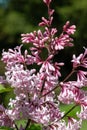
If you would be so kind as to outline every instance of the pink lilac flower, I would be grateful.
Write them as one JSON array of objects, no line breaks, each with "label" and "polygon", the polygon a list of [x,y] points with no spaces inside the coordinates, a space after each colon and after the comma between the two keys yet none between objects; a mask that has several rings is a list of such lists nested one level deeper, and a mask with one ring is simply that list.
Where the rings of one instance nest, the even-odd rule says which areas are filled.
[{"label": "pink lilac flower", "polygon": [[42,1],[48,5],[50,4],[52,0],[44,0]]},{"label": "pink lilac flower", "polygon": [[23,65],[17,64],[15,66],[11,66],[13,67],[5,73],[6,77],[6,79],[8,82],[8,84],[9,82],[14,89],[15,87],[15,93],[28,93],[28,91],[32,93],[33,93],[35,89],[35,84],[36,86],[34,79],[35,81],[36,77],[34,73],[35,71],[35,69],[30,70],[30,71],[28,70],[24,70],[24,69]]},{"label": "pink lilac flower", "polygon": [[77,115],[79,118],[85,120],[83,119],[87,119],[87,92],[85,91],[80,90],[78,94],[75,98],[75,101],[78,106],[79,104],[81,108],[80,112],[77,112]]},{"label": "pink lilac flower", "polygon": [[79,112],[77,112],[77,116],[81,119],[83,120],[87,120],[87,106],[81,106],[81,110],[79,114]]},{"label": "pink lilac flower", "polygon": [[81,128],[82,121],[81,118],[78,122],[77,120],[73,118],[69,118],[68,121],[67,129],[70,130],[75,130],[73,129],[78,130]]},{"label": "pink lilac flower", "polygon": [[77,112],[77,116],[81,119],[83,120],[87,120],[87,96],[84,98],[80,100],[85,100],[80,102],[81,107],[81,111],[79,112]]},{"label": "pink lilac flower", "polygon": [[[45,102],[40,105],[39,103],[38,105],[38,101],[35,100],[37,99],[28,102],[28,98],[25,97],[27,96],[22,94],[17,97],[16,98],[16,99],[11,101],[9,105],[15,108],[13,109],[11,109],[7,110],[7,112],[8,116],[12,118],[12,120],[27,119],[28,119],[28,117],[32,120],[38,123],[40,123],[47,126],[49,123],[55,120],[60,119],[63,114],[62,114],[58,108],[53,102],[49,101]],[[41,101],[40,102],[41,104]]]},{"label": "pink lilac flower", "polygon": [[15,64],[16,63],[24,63],[25,62],[24,57],[21,52],[21,45],[20,47],[16,47],[14,50],[10,49],[9,48],[8,52],[5,52],[3,49],[2,57],[3,55],[2,61],[3,59],[4,63],[8,63],[6,64],[10,63],[14,64],[13,63]]},{"label": "pink lilac flower", "polygon": [[87,86],[87,71],[85,71],[79,70],[77,73],[77,81],[81,83],[82,82],[83,82],[83,86]]},{"label": "pink lilac flower", "polygon": [[60,83],[61,87],[61,91],[59,95],[58,96],[58,100],[62,102],[63,103],[68,104],[73,103],[75,98],[79,93],[79,89],[75,86],[73,85],[76,85],[71,82],[66,82],[68,83]]},{"label": "pink lilac flower", "polygon": [[[53,102],[48,101],[48,102],[42,104],[44,105],[42,105],[36,109],[34,114],[33,117],[34,115],[34,120],[39,123],[40,123],[45,126],[47,126],[52,122],[56,121],[56,120],[60,119],[63,114],[64,113],[61,113],[58,107],[59,106],[56,106]],[[33,114],[32,112],[31,115]]]},{"label": "pink lilac flower", "polygon": [[36,85],[37,86],[37,90],[43,94],[41,95],[43,95],[55,87],[58,83],[58,77],[55,77],[55,76],[51,74],[47,74],[46,72],[41,72],[43,73],[38,73],[37,75],[38,81]]},{"label": "pink lilac flower", "polygon": [[38,48],[43,48],[45,44],[45,43],[49,38],[49,37],[45,35],[44,37],[44,35],[41,31],[41,30],[36,31],[38,32],[34,31],[33,33],[22,34],[21,37],[22,35],[22,42],[25,43],[33,43],[34,46]]},{"label": "pink lilac flower", "polygon": [[52,39],[51,45],[51,49],[56,51],[64,49],[66,46],[73,46],[72,41],[74,40],[70,38],[68,34],[61,34],[60,37],[56,37],[55,39]]},{"label": "pink lilac flower", "polygon": [[39,26],[48,26],[48,28],[51,24],[53,19],[51,16],[51,21],[46,19],[47,18],[42,17],[42,22],[39,23]]},{"label": "pink lilac flower", "polygon": [[50,72],[55,71],[55,68],[54,67],[50,62],[53,56],[54,55],[50,55],[45,61],[42,61],[42,65],[40,71],[41,72],[47,71],[46,72],[48,75],[49,73]]},{"label": "pink lilac flower", "polygon": [[[87,70],[86,72],[87,64],[87,49],[85,48],[85,52],[77,57],[74,54],[72,60],[73,64],[73,68],[70,74],[62,81],[60,81],[60,77],[62,76],[61,71],[60,72],[61,68],[64,64],[63,62],[53,62],[53,60],[54,56],[59,53],[58,52],[66,47],[68,47],[73,46],[72,42],[73,40],[70,35],[75,33],[76,26],[74,25],[70,25],[70,23],[68,20],[66,23],[63,27],[63,30],[61,34],[57,37],[57,29],[52,27],[51,25],[53,20],[53,16],[54,10],[50,8],[50,4],[53,0],[43,0],[43,2],[47,5],[48,9],[48,18],[46,18],[42,17],[42,21],[39,24],[39,26],[43,26],[43,31],[40,30],[25,34],[22,34],[22,43],[32,44],[32,47],[29,48],[30,52],[26,49],[23,54],[22,51],[22,47],[23,45],[17,47],[13,49],[9,49],[7,52],[3,50],[2,56],[2,60],[6,65],[6,71],[5,73],[6,81],[13,89],[13,91],[15,95],[14,99],[10,99],[7,110],[2,106],[0,106],[0,125],[14,128],[14,126],[17,130],[21,130],[25,129],[21,124],[20,128],[16,128],[15,121],[18,120],[24,119],[28,121],[34,122],[42,125],[42,129],[45,130],[78,130],[82,127],[81,126],[82,119],[87,119],[87,92],[85,92],[82,88],[87,85]],[[61,112],[59,105],[61,104],[59,103],[70,104],[74,103],[76,108],[76,106],[80,106],[81,110],[77,115],[80,119],[81,120],[77,120],[71,117],[68,117],[67,113],[63,112]],[[77,77],[77,79],[73,81],[67,81],[74,72],[76,73]],[[28,68],[35,63],[38,67],[39,65],[39,70],[33,69]],[[45,59],[41,56],[43,54],[44,48],[47,52],[47,55]],[[66,123],[63,119],[65,116],[69,119],[68,120],[67,125]],[[59,88],[58,95],[54,94],[56,93],[56,88]],[[4,79],[3,81],[2,77],[0,83],[4,83]],[[28,127],[26,123],[26,125],[27,129]],[[78,68],[81,67],[80,69]]]},{"label": "pink lilac flower", "polygon": [[70,35],[71,35],[72,33],[73,35],[76,30],[76,26],[75,25],[71,25],[70,27],[70,22],[68,20],[65,25],[63,27],[63,31]]},{"label": "pink lilac flower", "polygon": [[0,126],[6,126],[11,128],[12,126],[13,128],[13,121],[11,120],[6,112],[6,108],[5,110],[4,106],[0,105]]},{"label": "pink lilac flower", "polygon": [[55,122],[47,127],[44,127],[43,130],[79,130],[81,127],[82,120],[81,119],[77,121],[77,120],[73,118],[69,118],[68,120],[68,124],[66,124],[66,122],[64,120],[56,122]]},{"label": "pink lilac flower", "polygon": [[75,68],[81,66],[85,68],[87,68],[87,49],[85,47],[85,51],[84,54],[80,54],[77,58],[74,53],[73,57],[73,61],[72,59],[74,69]]},{"label": "pink lilac flower", "polygon": [[73,61],[72,59],[73,65],[74,69],[75,68],[79,66],[80,66],[81,62],[80,60],[81,60],[83,54],[80,54],[77,58],[74,53],[73,57]]}]

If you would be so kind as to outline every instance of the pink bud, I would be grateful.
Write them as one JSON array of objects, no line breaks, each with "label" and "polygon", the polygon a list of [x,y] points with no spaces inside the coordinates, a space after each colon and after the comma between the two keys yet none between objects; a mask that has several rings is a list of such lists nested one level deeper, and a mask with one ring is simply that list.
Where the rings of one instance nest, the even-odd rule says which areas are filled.
[{"label": "pink bud", "polygon": [[50,4],[52,0],[44,0],[42,1],[48,5]]}]

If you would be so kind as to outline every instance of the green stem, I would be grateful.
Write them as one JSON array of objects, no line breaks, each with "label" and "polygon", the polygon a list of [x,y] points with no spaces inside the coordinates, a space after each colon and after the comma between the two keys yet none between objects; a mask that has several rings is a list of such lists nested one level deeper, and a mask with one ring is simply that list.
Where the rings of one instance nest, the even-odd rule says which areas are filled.
[{"label": "green stem", "polygon": [[25,130],[27,130],[28,126],[29,127],[31,120],[29,118],[24,129]]},{"label": "green stem", "polygon": [[16,124],[14,123],[16,130],[19,130]]}]

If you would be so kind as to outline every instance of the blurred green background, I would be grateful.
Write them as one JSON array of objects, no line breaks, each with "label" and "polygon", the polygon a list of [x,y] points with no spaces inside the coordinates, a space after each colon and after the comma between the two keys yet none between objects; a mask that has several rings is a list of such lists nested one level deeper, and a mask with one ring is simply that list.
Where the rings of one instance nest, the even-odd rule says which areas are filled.
[{"label": "blurred green background", "polygon": [[[47,17],[47,9],[45,5],[42,1],[43,0],[0,0],[0,58],[1,56],[2,51],[3,47],[6,51],[9,48],[14,48],[16,45],[20,45],[21,43],[21,33],[28,33],[30,32],[38,29],[38,24],[41,20],[41,18],[42,16]],[[74,53],[77,55],[84,51],[83,46],[87,47],[87,0],[53,0],[52,5],[51,3],[51,8],[55,9],[53,24],[53,27],[56,27],[58,30],[58,36],[62,31],[62,27],[66,22],[68,20],[72,23],[70,24],[75,24],[77,28],[77,30],[74,36],[73,35],[74,40],[74,44],[75,46],[71,48],[67,48],[57,55],[55,56],[55,60],[60,60],[65,62],[65,66],[63,70],[62,68],[62,72],[64,76],[63,79],[65,76],[66,74],[70,72],[71,68],[71,64],[69,61],[71,60],[72,56],[73,52]],[[0,60],[0,75],[3,75],[4,73],[4,65]],[[80,130],[86,130],[87,128],[87,121],[85,121],[82,129]]]}]

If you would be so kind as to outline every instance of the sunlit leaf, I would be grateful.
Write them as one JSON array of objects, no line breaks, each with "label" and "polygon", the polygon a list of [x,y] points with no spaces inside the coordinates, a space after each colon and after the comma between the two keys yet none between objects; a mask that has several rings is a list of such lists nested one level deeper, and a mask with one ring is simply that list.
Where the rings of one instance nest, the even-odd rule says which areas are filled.
[{"label": "sunlit leaf", "polygon": [[9,92],[13,89],[8,87],[7,88],[0,84],[0,93]]}]

